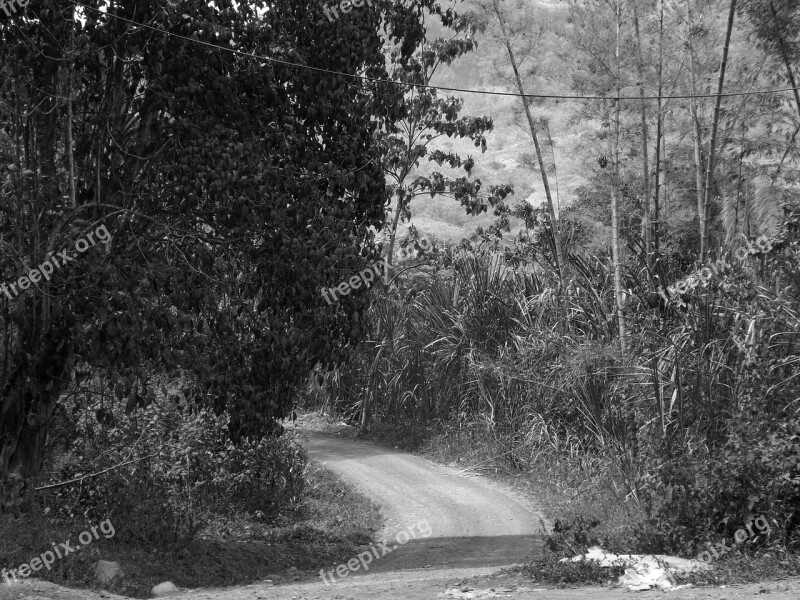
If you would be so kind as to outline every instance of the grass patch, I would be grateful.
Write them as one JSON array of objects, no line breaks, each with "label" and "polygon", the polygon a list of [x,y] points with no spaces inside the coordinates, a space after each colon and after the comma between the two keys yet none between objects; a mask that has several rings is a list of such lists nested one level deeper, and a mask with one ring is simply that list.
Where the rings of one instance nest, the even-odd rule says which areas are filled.
[{"label": "grass patch", "polygon": [[538,583],[545,583],[559,586],[597,584],[608,584],[618,579],[624,572],[624,567],[601,567],[595,562],[582,560],[578,562],[560,562],[562,556],[546,548],[541,557],[536,557],[522,567],[521,572]]},{"label": "grass patch", "polygon": [[710,571],[693,573],[677,576],[676,580],[679,584],[690,583],[696,586],[711,586],[740,584],[771,580],[800,575],[800,556],[783,552],[763,551],[757,553],[742,551],[736,549],[712,562]]},{"label": "grass patch", "polygon": [[[147,598],[153,586],[167,579],[179,587],[210,587],[248,584],[265,579],[300,579],[315,576],[301,571],[317,571],[324,566],[341,563],[354,556],[372,537],[382,524],[378,506],[350,487],[335,474],[311,462],[307,471],[307,495],[295,513],[282,515],[275,521],[268,523],[257,514],[209,515],[208,524],[194,540],[168,548],[158,548],[129,545],[101,536],[90,545],[55,562],[50,571],[37,571],[35,577],[74,588],[96,588],[92,565],[99,559],[117,561],[125,573],[124,581],[111,591],[138,598]],[[21,520],[0,522],[0,567],[15,568],[51,548],[53,542],[76,541],[79,534],[95,523],[85,523],[80,520],[57,521],[37,509]],[[295,567],[299,572],[286,573],[289,567]]]}]

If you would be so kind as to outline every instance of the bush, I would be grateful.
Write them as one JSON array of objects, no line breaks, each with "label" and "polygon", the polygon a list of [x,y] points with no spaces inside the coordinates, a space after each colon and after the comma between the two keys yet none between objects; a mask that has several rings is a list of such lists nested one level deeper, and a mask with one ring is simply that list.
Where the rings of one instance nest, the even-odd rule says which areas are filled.
[{"label": "bush", "polygon": [[266,521],[277,519],[281,514],[297,508],[304,486],[304,471],[307,460],[305,450],[291,439],[270,437],[234,445],[228,438],[228,415],[217,416],[207,409],[192,410],[164,397],[126,417],[121,410],[110,410],[99,401],[91,402],[83,398],[67,400],[62,407],[54,447],[65,439],[72,439],[67,448],[56,452],[50,470],[50,477],[56,481],[67,481],[109,469],[106,473],[45,491],[42,501],[56,510],[57,516],[70,520],[80,513],[93,522],[110,517],[116,528],[118,538],[159,545],[184,543],[198,534],[214,514],[224,515],[233,512],[251,513]]}]

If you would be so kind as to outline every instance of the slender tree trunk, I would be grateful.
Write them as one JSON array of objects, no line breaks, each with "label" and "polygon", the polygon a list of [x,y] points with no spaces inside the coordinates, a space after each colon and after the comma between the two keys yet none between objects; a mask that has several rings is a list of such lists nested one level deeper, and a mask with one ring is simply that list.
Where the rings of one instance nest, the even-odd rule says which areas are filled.
[{"label": "slender tree trunk", "polygon": [[696,104],[692,105],[693,133],[695,171],[697,200],[701,242],[702,248],[702,240],[705,230],[705,217],[703,187],[703,175],[704,167],[701,147],[702,141],[702,135]]},{"label": "slender tree trunk", "polygon": [[365,433],[368,429],[369,416],[370,404],[370,395],[371,394],[367,393],[364,398],[364,403],[362,408],[361,429]]},{"label": "slender tree trunk", "polygon": [[659,54],[659,60],[657,72],[658,83],[656,143],[655,174],[653,205],[654,211],[653,236],[654,249],[657,254],[659,250],[660,208],[659,204],[661,164],[662,157],[661,153],[663,116],[662,100],[663,80],[663,0],[660,0]]},{"label": "slender tree trunk", "polygon": [[[548,207],[556,249],[556,258],[559,275],[560,285],[563,289],[566,263],[564,259],[560,236],[558,229],[558,222],[543,158],[543,153],[538,138],[537,128],[531,114],[529,104],[529,98],[523,96],[523,105],[534,145],[538,164],[540,171]],[[519,94],[525,94],[524,87],[518,69],[518,65],[510,43],[505,24],[499,4],[499,0],[493,0],[494,11],[498,19],[511,66],[513,70]]]},{"label": "slender tree trunk", "polygon": [[735,204],[734,221],[733,226],[728,234],[727,239],[728,243],[732,242],[736,235],[738,224],[738,217],[739,205],[741,201],[743,176],[742,176],[744,153],[744,142],[746,131],[746,127],[743,122],[742,129],[742,134],[740,142],[740,154],[738,170],[737,185],[737,194]]},{"label": "slender tree trunk", "polygon": [[708,238],[710,214],[710,198],[712,181],[715,164],[715,148],[719,121],[720,111],[729,46],[735,16],[736,0],[731,0],[729,9],[724,46],[719,71],[719,77],[709,146],[708,159],[703,200],[704,210],[703,229],[701,237],[701,260],[705,261],[708,250]]},{"label": "slender tree trunk", "polygon": [[72,89],[74,66],[74,23],[71,19],[70,51],[68,57],[69,65],[67,81],[67,111],[66,134],[65,150],[67,161],[70,205],[73,209],[76,208],[76,199],[73,146],[73,112]]},{"label": "slender tree trunk", "polygon": [[645,76],[645,64],[641,40],[637,4],[637,0],[633,0],[634,27],[636,36],[639,89],[641,99],[640,108],[642,136],[643,182],[643,224],[646,253],[646,263],[650,265],[650,257],[652,250],[652,232],[650,198],[649,152],[648,153],[649,137],[646,109],[644,80]]},{"label": "slender tree trunk", "polygon": [[[387,262],[387,266],[392,266],[394,258],[394,248],[396,240],[397,229],[402,211],[411,199],[411,197],[401,196],[398,193],[398,200],[396,209],[391,228]],[[398,185],[398,191],[404,190],[404,183],[411,170],[411,151],[415,137],[416,127],[414,123],[411,123],[408,138],[408,144],[406,150],[406,163],[402,168],[400,175],[397,179]],[[426,77],[425,83],[427,86],[430,82]],[[391,274],[387,272],[387,278]],[[386,280],[391,282],[391,279]]]},{"label": "slender tree trunk", "polygon": [[396,239],[396,234],[402,207],[402,201],[399,195],[395,214],[393,218],[391,231],[390,232],[389,253],[387,259],[388,265],[393,265],[394,251],[394,247]]},{"label": "slender tree trunk", "polygon": [[624,301],[622,289],[622,272],[619,239],[619,197],[620,179],[619,156],[620,112],[620,52],[621,14],[619,0],[616,4],[617,21],[616,26],[616,79],[615,83],[616,93],[615,106],[614,135],[612,141],[612,150],[614,169],[611,199],[612,221],[612,257],[614,264],[614,284],[616,305],[620,338],[620,347],[623,357],[627,351],[627,339],[624,309]]},{"label": "slender tree trunk", "polygon": [[558,183],[557,164],[555,153],[555,145],[550,132],[549,125],[545,123],[545,131],[551,151],[552,160],[553,162],[555,190],[556,194],[556,203],[557,215],[560,215],[560,199]]},{"label": "slender tree trunk", "polygon": [[745,182],[744,205],[743,215],[745,222],[745,233],[748,240],[751,236],[750,219],[750,212],[748,204],[749,188],[748,182]]},{"label": "slender tree trunk", "polygon": [[[664,166],[662,186],[663,191],[664,209],[663,211],[665,220],[668,220],[670,215],[669,209],[667,177],[668,169],[667,165],[669,164],[667,159],[666,146],[666,131],[662,131],[662,140],[661,161]],[[664,129],[663,124],[661,129]]]},{"label": "slender tree trunk", "polygon": [[659,248],[660,205],[660,191],[661,183],[660,179],[661,161],[662,119],[661,110],[660,87],[659,89],[659,97],[657,109],[658,113],[657,118],[655,156],[654,190],[653,203],[653,242],[654,250],[657,254]]},{"label": "slender tree trunk", "polygon": [[[703,190],[703,174],[704,168],[701,149],[702,141],[702,133],[698,114],[697,99],[693,96],[690,100],[690,112],[693,124],[692,129],[693,137],[697,206],[699,225],[699,232],[701,240],[701,251],[704,244],[703,240],[705,229],[705,216]],[[686,6],[687,14],[687,37],[689,54],[692,95],[694,96],[698,93],[697,86],[696,68],[694,56],[694,51],[690,28],[688,24],[692,24],[691,0],[687,0]]]},{"label": "slender tree trunk", "polygon": [[[538,138],[537,130],[530,111],[528,97],[523,97],[523,104],[528,122],[534,145],[542,180],[548,207],[556,249],[556,258],[560,281],[563,287],[565,262],[558,227],[558,218],[556,214],[545,166],[541,147]],[[518,85],[519,92],[524,94],[524,90],[510,44],[508,42],[506,45]]]},{"label": "slender tree trunk", "polygon": [[[392,222],[386,267],[386,282],[393,281],[392,276],[392,271],[394,256],[394,249],[396,241],[397,229],[402,211],[411,200],[411,195],[407,196],[398,194],[397,206],[395,212]],[[415,132],[415,126],[413,123],[409,132],[408,141],[408,145],[406,149],[406,163],[403,167],[400,175],[397,180],[398,182],[398,191],[404,190],[404,183],[411,170],[410,162],[410,158]],[[366,430],[369,409],[368,404],[368,400],[366,400],[364,410],[362,416],[362,428]],[[426,78],[425,85],[430,84]]]}]

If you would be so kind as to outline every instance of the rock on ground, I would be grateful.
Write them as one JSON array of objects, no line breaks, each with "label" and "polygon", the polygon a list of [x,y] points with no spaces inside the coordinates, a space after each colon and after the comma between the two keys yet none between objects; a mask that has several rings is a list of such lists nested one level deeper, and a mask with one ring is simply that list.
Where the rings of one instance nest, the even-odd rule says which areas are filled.
[{"label": "rock on ground", "polygon": [[161,597],[166,596],[179,591],[178,588],[171,582],[167,581],[153,587],[151,591],[151,597]]},{"label": "rock on ground", "polygon": [[118,582],[125,576],[119,564],[112,561],[99,560],[95,565],[94,571],[97,581],[102,585],[110,585]]}]

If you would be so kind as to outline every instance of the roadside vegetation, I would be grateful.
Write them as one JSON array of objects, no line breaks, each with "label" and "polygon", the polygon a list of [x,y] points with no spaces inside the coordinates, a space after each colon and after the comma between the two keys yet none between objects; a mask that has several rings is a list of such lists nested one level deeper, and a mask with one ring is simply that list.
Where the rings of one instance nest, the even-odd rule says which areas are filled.
[{"label": "roadside vegetation", "polygon": [[[128,573],[119,590],[139,596],[164,578],[184,587],[251,582],[284,567],[339,563],[380,526],[376,507],[313,465],[284,423],[299,402],[332,412],[381,440],[533,489],[553,523],[545,553],[527,567],[536,579],[565,584],[600,581],[608,572],[558,561],[597,544],[612,552],[669,553],[691,558],[759,516],[772,526],[716,562],[713,582],[748,576],[769,562],[776,573],[796,573],[800,546],[800,98],[800,6],[791,0],[574,0],[564,2],[384,0],[331,22],[321,1],[142,0],[136,3],[38,1],[0,29],[0,282],[16,282],[25,294],[0,293],[0,566],[18,564],[108,518],[117,532],[35,576],[86,586],[96,558],[116,559]],[[488,115],[465,114],[466,101],[440,84],[444,73],[467,72],[478,88],[511,90],[505,114],[485,95]],[[110,239],[46,277],[31,268],[102,225]],[[351,287],[331,304],[320,293],[386,257],[393,284]],[[463,237],[413,226],[415,214],[448,214],[448,207],[474,220]],[[499,126],[515,130],[508,144],[495,144],[491,134]],[[581,98],[531,97],[542,88]],[[504,153],[491,162],[482,156],[493,144]]]},{"label": "roadside vegetation", "polygon": [[119,562],[126,577],[112,590],[128,596],[146,598],[154,585],[169,580],[179,587],[209,587],[251,583],[272,577],[276,583],[310,576],[302,571],[319,568],[351,558],[360,546],[369,542],[382,523],[378,507],[329,471],[310,461],[292,429],[280,438],[233,446],[228,438],[227,417],[175,403],[173,395],[160,396],[133,420],[100,402],[78,405],[76,397],[62,404],[48,454],[52,458],[45,471],[53,480],[72,483],[40,491],[34,508],[20,519],[0,522],[0,564],[12,569],[51,548],[51,542],[76,541],[79,533],[108,518],[114,527],[114,537],[100,539],[54,563],[51,570],[39,570],[34,576],[74,587],[94,587],[93,564],[99,559]]}]

